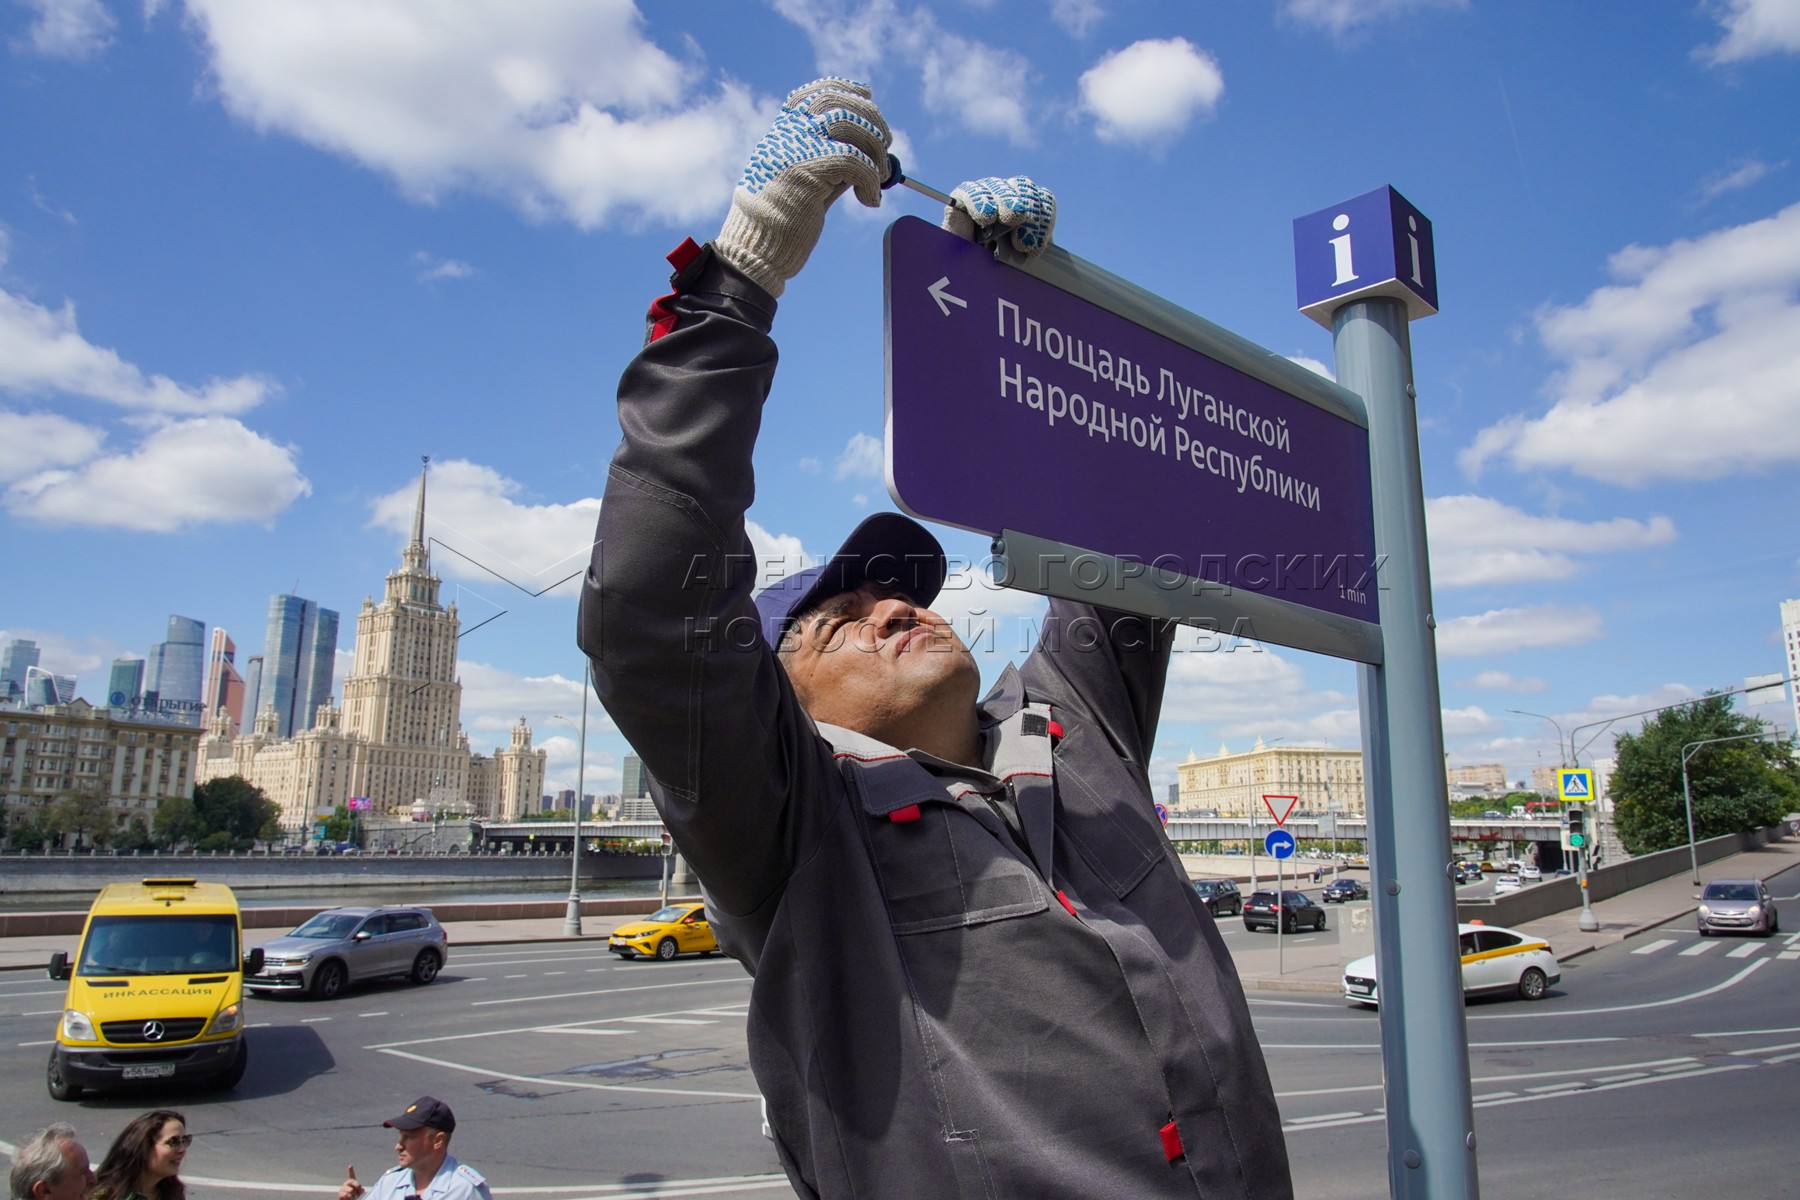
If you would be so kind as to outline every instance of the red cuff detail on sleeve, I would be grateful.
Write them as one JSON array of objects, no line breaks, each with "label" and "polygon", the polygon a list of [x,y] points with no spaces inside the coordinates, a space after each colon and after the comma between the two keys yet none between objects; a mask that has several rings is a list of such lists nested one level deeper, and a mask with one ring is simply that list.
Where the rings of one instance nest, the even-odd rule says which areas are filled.
[{"label": "red cuff detail on sleeve", "polygon": [[921,819],[922,813],[919,805],[915,803],[895,810],[888,814],[889,820],[894,823],[904,823],[917,821]]},{"label": "red cuff detail on sleeve", "polygon": [[1167,1161],[1172,1162],[1186,1154],[1175,1123],[1172,1121],[1160,1129],[1160,1136]]},{"label": "red cuff detail on sleeve", "polygon": [[702,248],[689,236],[665,257],[676,273],[685,270],[700,253]]},{"label": "red cuff detail on sleeve", "polygon": [[1066,896],[1063,891],[1059,890],[1056,893],[1056,897],[1060,903],[1071,916],[1079,917],[1072,903]]}]

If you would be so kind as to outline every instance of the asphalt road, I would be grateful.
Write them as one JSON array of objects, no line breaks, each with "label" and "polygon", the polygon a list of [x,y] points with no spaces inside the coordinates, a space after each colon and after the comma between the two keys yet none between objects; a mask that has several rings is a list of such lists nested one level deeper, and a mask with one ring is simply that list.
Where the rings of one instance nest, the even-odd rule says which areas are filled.
[{"label": "asphalt road", "polygon": [[[235,1094],[148,1092],[56,1104],[40,1083],[62,989],[39,975],[0,976],[0,1068],[12,1084],[0,1096],[0,1138],[11,1142],[53,1119],[71,1120],[96,1156],[132,1114],[161,1103],[186,1110],[196,1139],[182,1175],[203,1198],[273,1192],[329,1198],[348,1162],[368,1181],[392,1163],[392,1135],[379,1124],[423,1092],[450,1102],[460,1118],[453,1150],[489,1176],[499,1197],[523,1188],[531,1198],[789,1195],[760,1126],[757,1096],[745,1064],[743,1021],[750,985],[736,964],[720,959],[622,963],[587,944],[456,948],[440,982],[419,989],[401,983],[358,989],[333,1002],[252,999],[253,1065]],[[1475,1001],[1467,1009],[1483,1194],[1535,1196],[1578,1189],[1588,1197],[1800,1194],[1791,1177],[1800,1066],[1800,933],[1768,939],[1698,939],[1688,918],[1564,964],[1564,980],[1543,1002]],[[1378,1015],[1333,997],[1253,992],[1251,1003],[1281,1101],[1299,1197],[1375,1197],[1387,1194]],[[1800,925],[1800,869],[1770,881],[1793,926]],[[1268,940],[1224,919],[1226,941]]]}]

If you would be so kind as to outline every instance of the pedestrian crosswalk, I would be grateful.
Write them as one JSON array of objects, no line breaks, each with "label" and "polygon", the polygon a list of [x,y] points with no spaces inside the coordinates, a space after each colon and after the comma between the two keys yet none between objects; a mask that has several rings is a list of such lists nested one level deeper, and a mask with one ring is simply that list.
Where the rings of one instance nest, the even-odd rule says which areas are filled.
[{"label": "pedestrian crosswalk", "polygon": [[1800,932],[1771,938],[1735,939],[1708,938],[1690,941],[1676,938],[1658,938],[1632,948],[1629,953],[1640,956],[1653,956],[1672,952],[1678,957],[1695,957],[1717,953],[1729,959],[1773,958],[1782,961],[1800,961]]}]

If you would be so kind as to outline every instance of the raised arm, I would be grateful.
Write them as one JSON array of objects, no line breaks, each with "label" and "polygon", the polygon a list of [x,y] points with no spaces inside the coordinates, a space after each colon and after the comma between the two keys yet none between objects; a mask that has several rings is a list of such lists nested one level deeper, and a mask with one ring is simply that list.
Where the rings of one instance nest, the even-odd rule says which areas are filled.
[{"label": "raised arm", "polygon": [[662,810],[678,844],[722,912],[742,916],[777,898],[806,832],[789,805],[831,761],[763,638],[751,599],[756,570],[743,519],[753,497],[752,451],[776,364],[771,328],[776,297],[813,251],[829,205],[851,186],[865,204],[878,204],[889,133],[866,88],[840,80],[820,80],[794,92],[748,162],[720,236],[705,248],[677,252],[673,294],[652,306],[650,339],[624,373],[619,390],[620,443],[611,467],[579,617],[578,642],[591,659],[598,696],[659,785]]}]

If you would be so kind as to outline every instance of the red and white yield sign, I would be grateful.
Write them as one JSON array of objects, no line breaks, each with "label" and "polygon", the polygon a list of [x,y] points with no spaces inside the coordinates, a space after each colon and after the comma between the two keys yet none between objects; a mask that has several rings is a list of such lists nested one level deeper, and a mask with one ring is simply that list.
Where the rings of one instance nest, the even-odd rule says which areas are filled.
[{"label": "red and white yield sign", "polygon": [[[1270,812],[1276,826],[1281,828],[1297,803],[1299,798],[1295,796],[1263,794],[1262,800]],[[1277,812],[1277,804],[1281,801],[1286,801],[1285,805]]]}]

